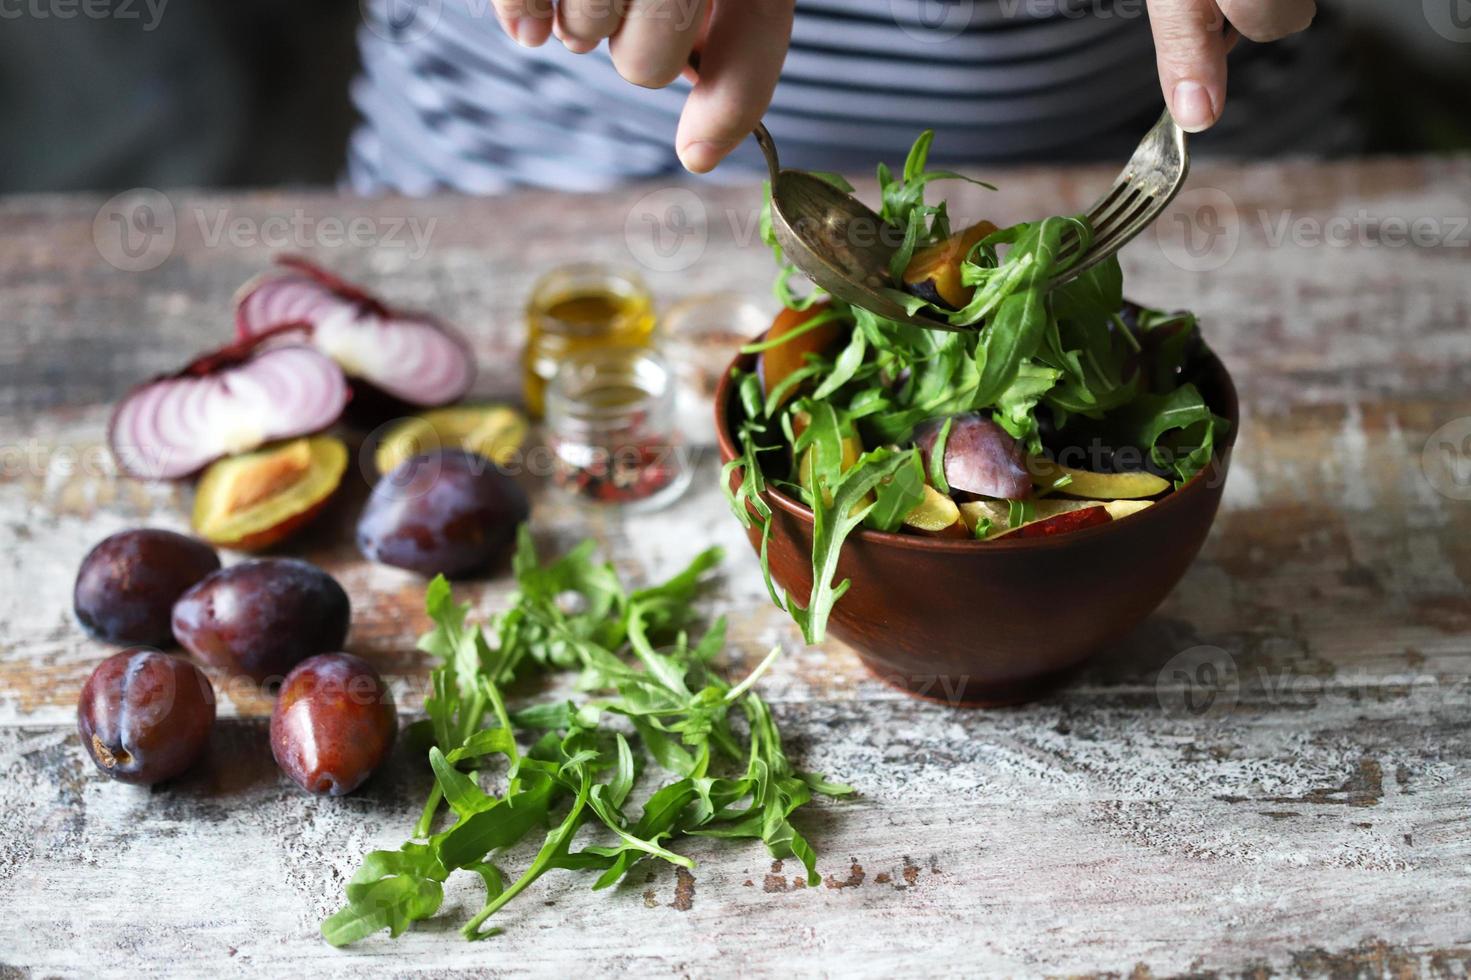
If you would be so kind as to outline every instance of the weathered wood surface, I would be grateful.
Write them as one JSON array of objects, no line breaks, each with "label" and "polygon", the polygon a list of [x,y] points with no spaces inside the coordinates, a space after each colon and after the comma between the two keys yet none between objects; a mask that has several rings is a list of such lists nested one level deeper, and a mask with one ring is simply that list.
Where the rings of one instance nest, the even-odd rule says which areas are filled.
[{"label": "weathered wood surface", "polygon": [[[789,651],[763,684],[802,764],[853,781],[861,797],[819,809],[807,823],[826,883],[808,890],[755,846],[690,845],[692,878],[658,867],[611,894],[591,894],[577,875],[553,873],[504,915],[502,937],[465,945],[452,930],[479,903],[474,885],[459,881],[440,920],[405,936],[333,951],[315,933],[363,851],[401,842],[428,784],[422,765],[402,755],[360,795],[339,801],[308,799],[276,773],[265,742],[265,700],[227,685],[211,762],[171,787],[147,792],[99,778],[77,744],[71,717],[79,684],[106,649],[82,637],[69,615],[70,579],[87,546],[109,532],[141,523],[182,527],[188,491],[116,480],[100,447],[107,403],[132,383],[228,336],[230,292],[267,263],[271,247],[208,239],[221,214],[247,221],[369,217],[384,237],[398,219],[434,220],[427,254],[302,241],[324,263],[447,316],[475,337],[485,394],[514,392],[520,304],[535,273],[566,259],[647,260],[651,215],[680,203],[709,240],[688,269],[645,269],[662,301],[724,288],[766,297],[770,258],[755,239],[752,187],[578,198],[532,195],[498,200],[358,201],[323,195],[173,196],[178,242],[158,268],[130,274],[106,263],[92,237],[99,199],[29,198],[0,201],[0,623],[0,975],[400,973],[843,973],[1466,975],[1471,969],[1471,510],[1471,486],[1431,482],[1421,464],[1428,437],[1449,423],[1471,427],[1471,160],[1200,168],[1175,215],[1227,233],[1201,256],[1149,239],[1125,253],[1129,292],[1146,303],[1193,306],[1240,384],[1246,418],[1218,528],[1179,589],[1139,632],[1046,702],[1004,711],[961,711],[905,699],[867,676],[839,643],[811,650],[766,602],[755,564],[719,498],[708,453],[690,495],[665,512],[621,519],[538,498],[534,525],[550,548],[593,534],[635,579],[666,573],[712,540],[731,551],[710,608],[732,615],[732,662],[749,664],[773,641]],[[419,706],[419,582],[358,560],[349,543],[350,501],[300,549],[341,577],[356,605],[351,647],[382,666],[409,711]],[[958,193],[959,215],[1017,218],[1084,205],[1107,174],[991,173],[1002,194]],[[1228,652],[1238,682],[1205,711],[1192,711],[1171,658],[1205,644]],[[1397,223],[1420,219],[1440,234],[1394,246]],[[507,586],[493,582],[460,590],[492,609]]]}]

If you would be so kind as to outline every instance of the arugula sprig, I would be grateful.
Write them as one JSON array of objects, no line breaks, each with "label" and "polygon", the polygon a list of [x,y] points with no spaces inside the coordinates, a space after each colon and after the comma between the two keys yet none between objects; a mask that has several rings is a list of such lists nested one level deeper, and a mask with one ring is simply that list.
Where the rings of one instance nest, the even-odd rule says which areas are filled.
[{"label": "arugula sprig", "polygon": [[[439,911],[448,875],[461,870],[478,874],[487,889],[484,905],[461,929],[466,938],[481,939],[497,933],[485,923],[549,870],[595,871],[594,890],[617,884],[642,860],[653,859],[688,868],[694,863],[672,846],[688,836],[760,839],[774,857],[801,859],[812,885],[818,883],[814,850],[790,820],[816,794],[838,798],[852,788],[795,769],[785,755],[775,721],[753,686],[779,654],[776,648],[742,681],[732,686],[711,665],[724,646],[723,619],[692,643],[688,631],[696,591],[722,555],[719,549],[705,550],[677,575],[659,585],[628,592],[610,564],[595,560],[591,542],[544,566],[539,560],[528,528],[521,527],[513,563],[518,589],[509,606],[481,628],[441,576],[428,585],[425,605],[433,625],[419,645],[438,659],[417,737],[424,740],[435,784],[412,837],[397,850],[369,852],[347,887],[347,905],[321,924],[324,938],[341,946],[386,929],[394,936]],[[553,700],[509,709],[501,687],[527,670],[575,669],[584,700]],[[509,879],[500,866],[507,849],[541,832],[540,848],[520,875]],[[674,777],[637,802],[639,786],[656,781],[651,766]],[[486,790],[491,772],[498,771],[499,792]],[[446,807],[451,819],[439,831],[433,829]]]},{"label": "arugula sprig", "polygon": [[[819,321],[846,325],[848,339],[827,354],[807,354],[805,364],[766,393],[754,375],[738,378],[742,417],[736,429],[739,452],[722,474],[730,505],[745,527],[759,526],[762,570],[772,601],[792,615],[810,644],[822,641],[832,609],[849,587],[837,577],[842,543],[860,526],[892,531],[921,499],[924,481],[946,493],[943,466],[926,468],[907,446],[920,423],[968,412],[987,412],[1032,454],[1043,452],[1043,419],[1056,430],[1080,418],[1121,445],[1138,447],[1152,466],[1183,484],[1208,464],[1224,420],[1212,414],[1198,390],[1177,377],[1196,334],[1192,316],[1140,310],[1133,327],[1122,321],[1122,272],[1116,259],[1099,264],[1059,287],[1050,286],[1090,244],[1094,231],[1083,216],[1051,216],[996,231],[975,244],[960,262],[961,280],[973,289],[970,301],[957,311],[893,288],[889,293],[903,307],[977,329],[966,333],[931,331],[883,318],[813,290],[798,298],[791,284],[796,272],[772,237],[768,213],[760,228],[780,267],[775,293],[790,307],[804,309],[821,297],[831,302]],[[880,217],[904,235],[889,268],[896,286],[915,251],[951,234],[946,205],[925,203],[929,183],[962,175],[927,168],[933,134],[926,130],[916,141],[899,175],[879,167]],[[803,478],[790,486],[813,509],[812,589],[806,597],[781,596],[772,581],[766,556],[772,515],[764,497],[770,471],[779,486],[787,449],[805,458]],[[844,454],[841,439],[855,434],[869,452]],[[790,340],[796,332],[746,348],[753,353]],[[810,421],[798,436],[793,420],[797,411]]]}]

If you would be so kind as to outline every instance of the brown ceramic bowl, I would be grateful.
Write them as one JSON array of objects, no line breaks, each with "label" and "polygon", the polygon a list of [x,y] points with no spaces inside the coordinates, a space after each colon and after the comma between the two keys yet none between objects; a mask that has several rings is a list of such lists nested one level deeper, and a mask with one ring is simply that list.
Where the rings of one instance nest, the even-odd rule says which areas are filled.
[{"label": "brown ceramic bowl", "polygon": [[[1211,464],[1186,485],[1140,513],[1109,523],[1048,537],[983,542],[857,530],[844,542],[836,580],[851,579],[851,587],[832,610],[829,631],[850,645],[878,677],[908,692],[954,704],[999,705],[1031,700],[1059,682],[1089,657],[1119,640],[1157,608],[1195,558],[1212,524],[1224,487],[1230,448],[1239,429],[1239,409],[1232,379],[1214,354],[1206,353],[1196,382],[1212,409],[1232,422]],[[768,553],[772,577],[788,594],[807,597],[811,587],[812,512],[803,503],[768,485],[764,497],[774,513]],[[722,462],[736,456],[733,428],[742,410],[728,370],[715,395],[716,426]],[[747,373],[754,369],[754,355],[740,355],[731,365]],[[759,528],[747,532],[753,547],[759,546]]]}]

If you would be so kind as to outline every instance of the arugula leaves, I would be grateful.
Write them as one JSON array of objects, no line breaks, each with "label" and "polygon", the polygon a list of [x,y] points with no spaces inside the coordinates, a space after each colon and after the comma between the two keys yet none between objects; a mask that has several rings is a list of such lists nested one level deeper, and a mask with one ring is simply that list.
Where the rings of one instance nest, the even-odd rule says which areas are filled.
[{"label": "arugula leaves", "polygon": [[[435,784],[412,839],[395,851],[370,851],[347,886],[347,905],[322,923],[322,935],[332,945],[347,945],[386,928],[393,937],[440,910],[446,878],[459,869],[477,874],[486,886],[485,904],[461,929],[469,940],[493,936],[485,923],[549,870],[597,871],[593,889],[609,888],[645,858],[693,868],[693,861],[670,845],[687,836],[761,839],[774,858],[796,857],[804,863],[810,884],[818,884],[814,851],[789,818],[817,794],[836,798],[853,792],[850,787],[794,770],[783,751],[778,727],[752,686],[778,655],[775,649],[744,680],[732,687],[709,664],[725,643],[723,619],[692,645],[687,632],[696,591],[722,554],[711,548],[666,582],[629,593],[609,564],[594,560],[591,541],[545,566],[540,563],[528,529],[521,527],[513,567],[519,586],[510,606],[483,626],[469,621],[469,606],[456,604],[442,576],[428,586],[425,605],[434,625],[419,646],[437,657],[423,733]],[[527,669],[575,668],[587,700],[544,702],[509,713],[500,686]],[[498,865],[506,850],[540,831],[542,841],[531,863],[513,880]],[[651,763],[676,777],[644,797],[636,820],[629,816]],[[499,768],[499,792],[487,791],[484,774]],[[443,807],[453,818],[442,830],[431,832]],[[585,835],[607,842],[578,844]]]},{"label": "arugula leaves", "polygon": [[[739,379],[744,418],[736,432],[741,451],[722,472],[723,484],[740,475],[727,500],[745,527],[760,526],[762,570],[772,601],[792,615],[809,643],[821,642],[832,609],[849,587],[836,576],[843,541],[861,525],[892,531],[923,497],[923,481],[947,493],[942,465],[927,467],[906,448],[917,425],[967,412],[985,411],[1033,454],[1043,451],[1044,422],[1056,433],[1077,416],[1098,424],[1122,445],[1139,449],[1152,466],[1183,484],[1208,463],[1225,420],[1215,417],[1196,388],[1179,382],[1199,338],[1192,316],[1135,310],[1133,327],[1123,321],[1123,274],[1116,259],[1099,264],[1054,290],[1050,285],[1092,242],[1093,230],[1083,216],[1053,216],[1000,229],[976,244],[960,262],[961,281],[973,288],[972,299],[957,311],[895,289],[887,292],[909,309],[979,329],[965,333],[926,330],[876,316],[815,291],[799,299],[789,285],[796,271],[775,245],[766,215],[761,229],[779,264],[776,292],[790,307],[806,308],[819,294],[831,302],[822,322],[847,325],[847,340],[826,355],[815,355],[764,396],[754,375]],[[770,509],[763,499],[768,466],[779,480],[788,446],[801,458],[814,516],[813,585],[806,597],[780,597],[767,565]],[[880,217],[904,234],[889,268],[896,284],[915,251],[951,234],[946,205],[924,202],[929,183],[962,175],[926,168],[934,135],[926,130],[916,141],[899,175],[879,165]],[[867,453],[842,452],[842,439],[856,434]],[[793,413],[801,411],[808,423],[794,439]],[[1012,527],[1025,516],[1023,507],[1012,507]],[[813,389],[806,398],[790,398],[799,389]],[[938,439],[940,460],[948,429]]]}]

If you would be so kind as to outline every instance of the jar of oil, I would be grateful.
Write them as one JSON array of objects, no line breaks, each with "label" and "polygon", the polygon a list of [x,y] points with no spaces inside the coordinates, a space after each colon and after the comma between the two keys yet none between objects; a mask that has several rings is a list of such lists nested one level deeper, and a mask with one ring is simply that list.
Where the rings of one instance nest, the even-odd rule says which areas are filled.
[{"label": "jar of oil", "polygon": [[555,268],[535,283],[527,307],[527,340],[523,358],[523,389],[527,411],[538,419],[544,412],[546,387],[563,361],[576,354],[610,348],[641,348],[650,345],[655,325],[652,296],[636,272],[597,263],[578,263]]}]

